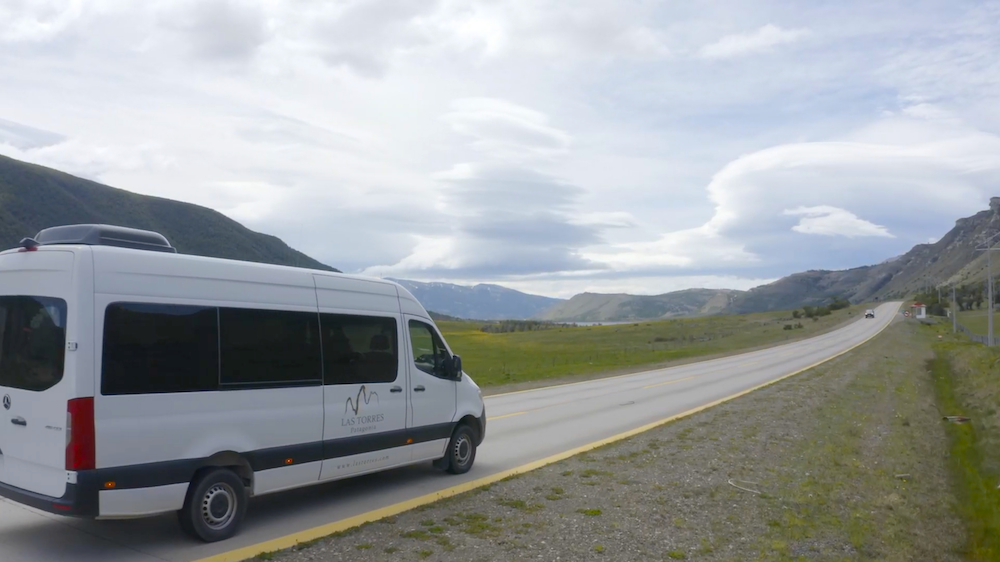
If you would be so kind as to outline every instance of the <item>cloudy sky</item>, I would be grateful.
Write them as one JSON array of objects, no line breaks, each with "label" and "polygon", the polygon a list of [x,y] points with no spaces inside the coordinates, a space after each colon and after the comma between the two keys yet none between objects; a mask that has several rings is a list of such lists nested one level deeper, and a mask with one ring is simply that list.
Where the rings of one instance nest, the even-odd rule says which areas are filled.
[{"label": "cloudy sky", "polygon": [[687,2],[631,0],[353,0],[3,0],[0,4],[0,154],[43,164],[125,189],[207,205],[344,271],[422,280],[490,282],[557,297],[587,291],[655,294],[693,286],[747,288],[802,269],[848,267],[878,262],[945,234],[956,218],[979,212],[1000,189],[1000,2],[978,1],[721,1]]}]

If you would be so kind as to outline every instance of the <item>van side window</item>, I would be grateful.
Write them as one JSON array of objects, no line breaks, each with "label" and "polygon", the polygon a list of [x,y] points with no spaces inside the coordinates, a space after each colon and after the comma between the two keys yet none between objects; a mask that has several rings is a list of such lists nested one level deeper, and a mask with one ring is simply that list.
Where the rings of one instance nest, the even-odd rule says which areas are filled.
[{"label": "van side window", "polygon": [[445,363],[450,355],[436,331],[428,324],[410,319],[409,324],[409,330],[415,365],[422,371],[440,378],[448,378]]},{"label": "van side window", "polygon": [[219,376],[217,314],[216,308],[208,307],[131,303],[116,303],[108,306],[105,315],[101,391],[103,395],[140,394],[208,391],[217,390]]},{"label": "van side window", "polygon": [[319,330],[317,314],[308,312],[219,308],[221,364],[221,382],[222,386],[244,387],[269,387],[319,385],[322,379]]},{"label": "van side window", "polygon": [[397,379],[398,360],[397,324],[394,318],[330,314],[321,314],[320,319],[323,335],[324,383],[328,385],[338,384],[385,383],[393,382]]},{"label": "van side window", "polygon": [[0,301],[0,386],[32,391],[43,391],[52,387],[62,380],[65,354],[66,302],[58,298],[26,296],[1,296]]}]

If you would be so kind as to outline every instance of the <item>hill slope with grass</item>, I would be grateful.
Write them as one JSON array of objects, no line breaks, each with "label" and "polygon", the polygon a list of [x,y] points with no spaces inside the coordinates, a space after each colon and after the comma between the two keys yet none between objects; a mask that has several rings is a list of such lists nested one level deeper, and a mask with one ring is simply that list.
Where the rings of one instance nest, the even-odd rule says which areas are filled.
[{"label": "hill slope with grass", "polygon": [[741,292],[730,290],[700,289],[690,289],[653,296],[640,296],[624,294],[610,294],[582,293],[547,310],[536,317],[541,320],[563,322],[600,322],[661,319],[692,316],[702,316],[720,313],[727,309],[732,299]]},{"label": "hill slope with grass", "polygon": [[33,236],[44,228],[62,225],[95,223],[110,224],[160,232],[180,253],[309,268],[338,271],[293,249],[276,237],[251,231],[237,222],[209,208],[162,198],[140,195],[80,178],[55,170],[0,156],[0,246],[4,249],[15,247],[22,238]]}]

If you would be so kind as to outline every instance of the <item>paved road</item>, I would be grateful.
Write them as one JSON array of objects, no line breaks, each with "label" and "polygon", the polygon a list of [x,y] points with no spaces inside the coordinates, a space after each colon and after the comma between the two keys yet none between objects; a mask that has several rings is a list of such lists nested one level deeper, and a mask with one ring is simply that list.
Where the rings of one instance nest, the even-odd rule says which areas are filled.
[{"label": "paved road", "polygon": [[731,357],[602,380],[596,380],[486,398],[489,419],[486,439],[473,470],[465,476],[450,476],[426,466],[412,467],[265,497],[252,501],[242,534],[228,541],[207,545],[189,541],[180,534],[173,516],[126,521],[85,521],[50,516],[0,499],[0,562],[187,562],[293,533],[417,497],[579,447],[744,391],[823,361],[872,337],[898,314],[898,302],[879,306],[876,319],[860,320],[825,335],[790,344]]}]

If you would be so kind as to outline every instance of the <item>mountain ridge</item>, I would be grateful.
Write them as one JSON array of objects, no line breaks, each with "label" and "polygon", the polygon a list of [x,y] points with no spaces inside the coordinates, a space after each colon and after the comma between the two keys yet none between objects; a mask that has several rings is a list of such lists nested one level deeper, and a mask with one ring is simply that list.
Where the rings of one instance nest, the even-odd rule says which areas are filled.
[{"label": "mountain ridge", "polygon": [[0,155],[0,244],[5,249],[15,247],[23,237],[33,236],[44,228],[63,225],[101,223],[155,231],[165,236],[180,253],[334,271],[339,271],[292,248],[275,236],[256,232],[212,209],[169,199],[138,194],[74,176],[54,169],[24,162]]},{"label": "mountain ridge", "polygon": [[943,285],[972,283],[985,279],[987,257],[984,252],[975,250],[977,246],[990,236],[996,234],[1000,225],[1000,197],[992,197],[988,209],[971,216],[957,219],[953,228],[936,242],[915,244],[908,252],[880,263],[842,270],[814,270],[789,275],[769,284],[753,288],[735,300],[729,311],[733,313],[758,312],[824,304],[834,297],[842,297],[856,303],[880,300],[905,298],[919,291]]},{"label": "mountain ridge", "polygon": [[498,285],[485,283],[469,286],[440,282],[423,282],[393,278],[389,280],[400,284],[412,293],[426,309],[442,315],[461,318],[487,320],[519,320],[531,318],[562,300],[558,299],[525,293]]},{"label": "mountain ridge", "polygon": [[734,290],[693,288],[656,295],[633,295],[621,293],[612,294],[596,293],[581,293],[564,302],[556,305],[535,318],[542,320],[560,322],[606,322],[611,321],[663,319],[690,316],[702,316],[720,313],[728,307],[733,297],[742,292]]}]

